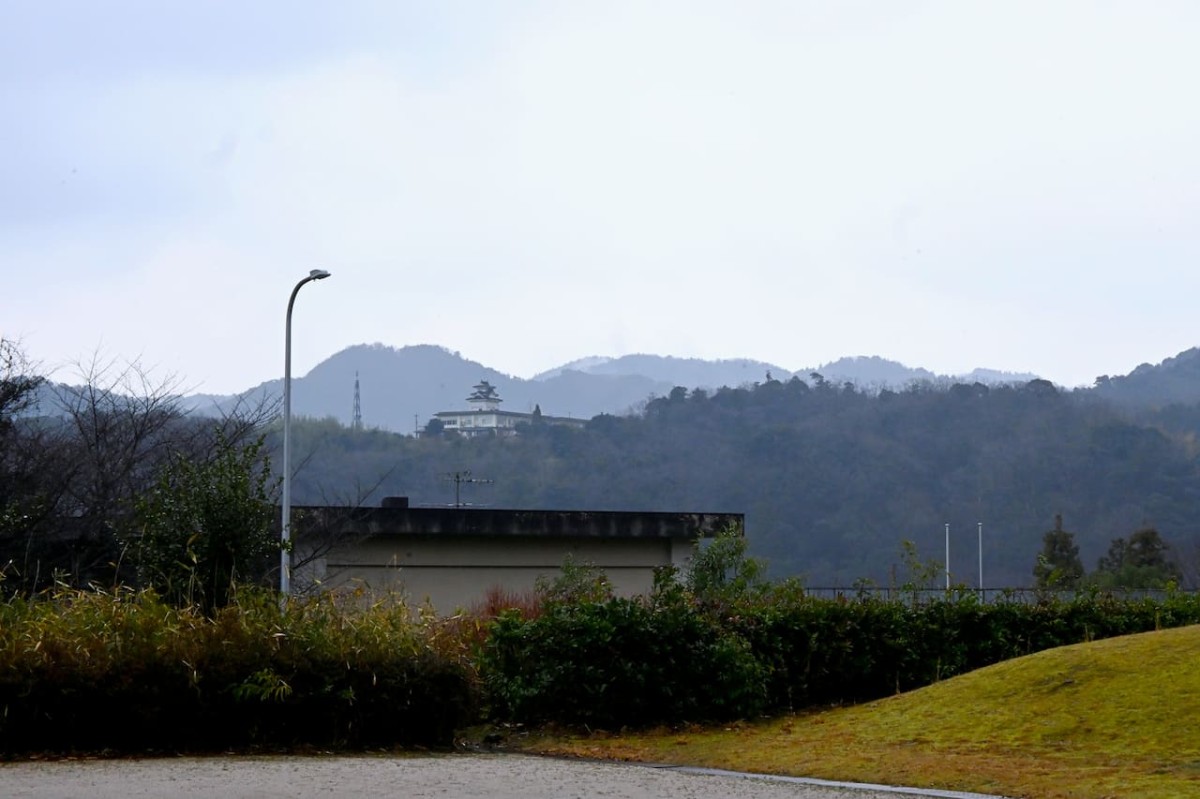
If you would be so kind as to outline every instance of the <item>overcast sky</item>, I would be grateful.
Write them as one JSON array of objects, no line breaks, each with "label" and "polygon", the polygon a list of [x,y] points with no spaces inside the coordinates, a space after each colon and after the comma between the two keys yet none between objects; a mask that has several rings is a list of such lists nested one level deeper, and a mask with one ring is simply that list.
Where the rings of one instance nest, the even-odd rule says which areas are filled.
[{"label": "overcast sky", "polygon": [[285,304],[293,284],[315,267],[334,273],[299,295],[292,331],[296,375],[352,343],[440,344],[509,374],[527,376],[578,357],[646,352],[685,357],[753,357],[798,370],[850,355],[877,355],[948,374],[982,367],[1035,372],[1064,385],[1087,384],[1200,344],[1200,2],[896,2],[445,2],[300,1],[6,0],[0,6],[0,331],[49,369],[102,353],[179,376],[194,390],[231,393],[282,374]]}]

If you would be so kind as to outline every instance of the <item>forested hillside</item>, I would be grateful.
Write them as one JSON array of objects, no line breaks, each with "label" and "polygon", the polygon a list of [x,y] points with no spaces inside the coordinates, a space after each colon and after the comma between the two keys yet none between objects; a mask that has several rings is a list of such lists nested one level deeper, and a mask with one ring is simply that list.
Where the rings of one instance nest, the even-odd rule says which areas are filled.
[{"label": "forested hillside", "polygon": [[915,542],[922,557],[942,560],[945,524],[951,524],[953,576],[973,586],[977,570],[977,522],[984,522],[984,581],[990,586],[1029,586],[1042,537],[1061,513],[1090,570],[1113,539],[1153,524],[1183,560],[1184,577],[1192,578],[1200,526],[1200,476],[1194,443],[1200,413],[1181,405],[1132,420],[1086,393],[1066,393],[1039,379],[1018,386],[916,385],[902,391],[868,392],[847,384],[795,378],[709,392],[679,388],[649,403],[638,417],[597,416],[582,430],[537,425],[510,439],[411,438],[380,432],[353,433],[332,421],[303,421],[295,426],[298,472],[294,486],[298,503],[377,503],[383,495],[407,495],[414,504],[451,504],[455,498],[450,472],[470,471],[473,479],[493,481],[461,485],[463,502],[505,507],[745,512],[752,552],[768,559],[774,575],[804,575],[809,585],[847,585],[861,577],[888,584],[906,538]]},{"label": "forested hillside", "polygon": [[1195,403],[1200,397],[1200,348],[1193,348],[1182,352],[1155,365],[1143,363],[1127,375],[1110,377],[1106,375],[1097,377],[1092,392],[1103,399],[1129,407],[1159,407],[1172,403]]}]

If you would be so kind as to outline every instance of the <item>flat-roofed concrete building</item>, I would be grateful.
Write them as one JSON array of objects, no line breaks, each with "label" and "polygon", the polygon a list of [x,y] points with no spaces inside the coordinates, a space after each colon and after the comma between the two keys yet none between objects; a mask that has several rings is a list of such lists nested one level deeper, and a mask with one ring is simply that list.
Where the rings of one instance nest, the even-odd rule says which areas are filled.
[{"label": "flat-roofed concrete building", "polygon": [[531,413],[500,410],[499,406],[502,401],[493,385],[484,380],[473,387],[473,392],[466,400],[471,407],[467,410],[439,411],[434,417],[441,422],[445,432],[470,437],[487,435],[506,436],[516,435],[518,426],[522,424],[537,425],[543,424],[581,428],[586,425],[586,419],[542,415],[539,406]]},{"label": "flat-roofed concrete building", "polygon": [[568,556],[603,570],[619,595],[633,595],[650,591],[655,568],[668,565],[685,566],[696,541],[731,527],[742,530],[743,514],[603,511],[568,511],[406,507],[406,503],[390,501],[391,507],[349,509],[320,507],[297,508],[297,539],[295,585],[301,590],[318,586],[325,591],[363,586],[375,592],[400,592],[413,604],[429,603],[443,615],[479,602],[493,587],[516,593],[532,590],[540,577],[555,577]]}]

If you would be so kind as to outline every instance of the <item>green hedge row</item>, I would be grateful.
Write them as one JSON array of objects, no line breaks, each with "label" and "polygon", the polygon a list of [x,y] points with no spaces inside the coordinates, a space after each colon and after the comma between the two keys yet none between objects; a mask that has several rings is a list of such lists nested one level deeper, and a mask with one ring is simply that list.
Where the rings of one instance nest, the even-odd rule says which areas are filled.
[{"label": "green hedge row", "polygon": [[70,592],[29,600],[13,600],[0,606],[0,752],[57,751],[174,751],[291,746],[451,745],[454,731],[477,719],[479,688],[459,631],[411,616],[403,607],[346,605],[327,599],[293,603],[281,611],[273,594],[247,594],[212,617],[166,605],[151,593]]},{"label": "green hedge row", "polygon": [[699,596],[665,580],[653,596],[635,599],[569,596],[544,602],[536,614],[505,612],[489,625],[470,619],[440,621],[413,615],[401,606],[323,599],[279,606],[273,594],[247,594],[211,617],[165,604],[152,593],[68,592],[0,604],[0,754],[39,751],[194,751],[276,747],[449,746],[456,731],[479,720],[482,707],[497,721],[553,722],[609,728],[677,722],[725,720],[818,705],[878,698],[1038,650],[1117,635],[1200,622],[1200,596],[1179,594],[1153,600],[1100,595],[980,603],[968,594],[919,603],[871,598],[815,599],[788,583],[730,595]]},{"label": "green hedge row", "polygon": [[725,621],[731,633],[744,638],[770,674],[768,705],[775,710],[876,698],[922,686],[984,666],[1058,646],[1200,622],[1200,596],[1180,594],[1159,600],[1090,593],[1069,598],[1044,597],[1034,603],[1016,600],[980,603],[970,593],[921,604],[876,599],[767,601]]},{"label": "green hedge row", "polygon": [[734,602],[706,602],[682,593],[642,600],[616,599],[588,603],[554,604],[534,620],[510,612],[496,621],[480,661],[492,715],[498,720],[538,723],[550,721],[613,728],[688,721],[717,721],[842,702],[869,700],[929,684],[985,665],[1061,645],[1200,622],[1200,596],[1180,594],[1160,599],[1134,599],[1098,594],[1024,602],[1017,600],[980,603],[970,593],[922,603],[863,598],[831,600],[807,597],[799,590],[782,585]]}]

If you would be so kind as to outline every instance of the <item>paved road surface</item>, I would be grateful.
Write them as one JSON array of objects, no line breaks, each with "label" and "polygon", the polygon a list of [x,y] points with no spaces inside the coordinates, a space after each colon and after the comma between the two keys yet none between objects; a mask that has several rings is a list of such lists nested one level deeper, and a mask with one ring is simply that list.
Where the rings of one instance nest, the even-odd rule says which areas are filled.
[{"label": "paved road surface", "polygon": [[[489,799],[647,799],[897,799],[897,794],[764,780],[715,773],[511,755],[398,756],[229,757],[59,761],[0,763],[0,795],[6,799],[306,799],[335,796],[416,799],[485,797]],[[901,796],[970,796],[965,794],[913,793]]]}]

